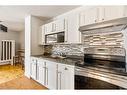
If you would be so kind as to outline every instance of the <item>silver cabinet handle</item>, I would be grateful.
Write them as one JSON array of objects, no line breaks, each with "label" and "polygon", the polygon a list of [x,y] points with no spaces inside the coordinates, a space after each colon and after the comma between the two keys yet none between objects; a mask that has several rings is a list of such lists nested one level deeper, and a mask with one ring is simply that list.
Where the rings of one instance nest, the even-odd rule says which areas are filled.
[{"label": "silver cabinet handle", "polygon": [[30,75],[32,75],[32,67],[33,63],[31,63],[30,66]]},{"label": "silver cabinet handle", "polygon": [[54,30],[54,24],[52,22],[52,30],[49,32],[53,32]]},{"label": "silver cabinet handle", "polygon": [[44,85],[46,85],[46,67],[42,67],[44,68]]},{"label": "silver cabinet handle", "polygon": [[85,71],[77,68],[76,67],[75,71],[83,72]]},{"label": "silver cabinet handle", "polygon": [[43,66],[44,70],[44,85],[46,85],[46,62],[44,62],[44,68]]},{"label": "silver cabinet handle", "polygon": [[56,70],[56,89],[58,89],[58,63],[56,66],[57,69]]},{"label": "silver cabinet handle", "polygon": [[59,80],[60,86],[59,88],[61,89],[61,79],[62,81],[61,76],[62,72],[58,72],[59,77],[60,76]]},{"label": "silver cabinet handle", "polygon": [[60,73],[60,90],[61,88],[61,71]]},{"label": "silver cabinet handle", "polygon": [[44,62],[45,67],[46,66],[46,62]]},{"label": "silver cabinet handle", "polygon": [[54,31],[56,31],[56,24],[54,22]]},{"label": "silver cabinet handle", "polygon": [[56,89],[58,89],[58,69],[56,72]]},{"label": "silver cabinet handle", "polygon": [[35,64],[36,68],[36,74],[35,79],[37,79],[37,69],[38,71],[37,66],[37,60]]},{"label": "silver cabinet handle", "polygon": [[47,75],[46,73],[47,77],[47,86],[48,84],[48,68],[46,68],[46,71]]},{"label": "silver cabinet handle", "polygon": [[64,18],[64,29],[66,29],[66,20]]},{"label": "silver cabinet handle", "polygon": [[39,66],[37,64],[36,68],[37,66],[36,72],[37,70],[36,78],[38,81],[39,77]]}]

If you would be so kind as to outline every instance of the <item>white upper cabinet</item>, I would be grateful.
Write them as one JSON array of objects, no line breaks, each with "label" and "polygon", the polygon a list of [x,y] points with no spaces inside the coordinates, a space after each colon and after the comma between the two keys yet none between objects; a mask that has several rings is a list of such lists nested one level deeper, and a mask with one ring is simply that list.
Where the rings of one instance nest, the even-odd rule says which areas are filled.
[{"label": "white upper cabinet", "polygon": [[106,6],[101,8],[103,11],[103,15],[104,15],[102,19],[102,20],[106,21],[107,20],[111,20],[124,17],[125,16],[124,13],[125,12],[124,9],[126,7],[122,6]]},{"label": "white upper cabinet", "polygon": [[97,18],[98,18],[97,22],[102,22],[106,20],[105,17],[106,13],[105,15],[105,7],[103,6],[99,7],[98,8],[98,13],[96,14],[98,14]]},{"label": "white upper cabinet", "polygon": [[116,19],[121,18],[127,16],[125,15],[126,13],[126,7],[124,6],[98,6],[91,8],[84,11],[80,13],[80,26],[92,24],[105,21]]},{"label": "white upper cabinet", "polygon": [[55,20],[49,23],[45,24],[45,34],[50,34],[59,32],[66,31],[66,26],[65,19],[57,19],[59,20]]},{"label": "white upper cabinet", "polygon": [[66,16],[67,20],[67,28],[68,26],[67,31],[65,37],[66,35],[66,38],[67,43],[80,43],[81,38],[80,35],[80,31],[78,30],[79,28],[79,14],[76,12],[72,12],[74,13],[71,13]]},{"label": "white upper cabinet", "polygon": [[41,45],[45,44],[45,25],[41,25],[43,26],[40,26],[38,35],[39,45]]},{"label": "white upper cabinet", "polygon": [[53,31],[53,23],[51,22],[46,24],[45,25],[45,34],[51,34]]},{"label": "white upper cabinet", "polygon": [[97,7],[93,7],[95,8],[91,8],[87,10],[86,11],[81,13],[80,16],[80,26],[91,24],[96,23],[98,20],[98,14],[99,8]]},{"label": "white upper cabinet", "polygon": [[[82,9],[79,11],[74,11],[60,16],[54,19],[57,19],[53,21],[44,25],[45,26],[44,29],[43,28],[41,29],[44,30],[44,35],[60,32],[65,31],[65,43],[81,43],[81,34],[78,29],[79,29],[80,26],[88,25],[97,23],[111,20],[119,18],[127,17],[127,7],[125,6],[94,6],[88,9]],[[45,40],[45,36],[43,36],[42,39],[40,39],[39,43],[42,44],[46,41],[43,40]]]},{"label": "white upper cabinet", "polygon": [[55,30],[57,32],[67,31],[66,30],[66,26],[65,19],[58,19],[60,20],[56,20],[54,24]]}]

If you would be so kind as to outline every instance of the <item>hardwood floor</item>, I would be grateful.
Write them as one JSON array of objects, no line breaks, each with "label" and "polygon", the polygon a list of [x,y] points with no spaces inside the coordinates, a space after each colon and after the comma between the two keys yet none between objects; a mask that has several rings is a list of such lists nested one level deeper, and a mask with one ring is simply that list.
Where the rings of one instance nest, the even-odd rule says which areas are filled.
[{"label": "hardwood floor", "polygon": [[7,65],[0,65],[0,84],[3,83],[7,82],[16,78],[20,77],[24,75],[24,71],[22,69],[20,64],[18,64],[15,66],[9,64]]},{"label": "hardwood floor", "polygon": [[26,89],[30,90],[28,89],[32,90],[31,89],[35,90],[33,89],[38,90],[47,90],[47,88],[41,85],[33,80],[28,78],[24,76],[22,76],[22,77],[14,79],[8,82],[0,84],[0,89],[14,89],[15,90],[20,89],[18,90],[23,89],[25,90]]},{"label": "hardwood floor", "polygon": [[44,89],[46,90],[47,88],[41,85],[35,81],[24,76],[24,71],[22,70],[20,65],[13,66],[11,65],[0,65],[0,89],[25,89],[23,90],[28,89],[36,89],[40,90]]}]

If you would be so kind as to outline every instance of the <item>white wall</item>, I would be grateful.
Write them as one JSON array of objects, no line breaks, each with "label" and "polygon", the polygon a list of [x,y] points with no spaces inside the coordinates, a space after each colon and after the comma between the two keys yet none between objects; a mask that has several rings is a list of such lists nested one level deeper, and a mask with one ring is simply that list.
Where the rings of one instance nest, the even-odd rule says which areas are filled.
[{"label": "white wall", "polygon": [[39,29],[42,24],[44,24],[44,22],[38,18],[33,16],[31,18],[31,55],[36,55],[44,53],[43,52],[42,46],[39,46],[39,41],[38,43],[39,39],[38,41],[39,35],[38,37],[39,31]]},{"label": "white wall", "polygon": [[39,46],[38,43],[38,38],[39,28],[43,23],[43,21],[42,21],[36,17],[30,15],[26,17],[25,20],[25,77],[26,75],[29,79],[30,77],[30,56],[32,55],[36,55],[44,53],[43,52],[42,46]]},{"label": "white wall", "polygon": [[31,49],[30,45],[31,41],[31,15],[30,15],[26,17],[25,20],[25,77],[26,75],[29,79],[30,77],[30,53]]},{"label": "white wall", "polygon": [[20,49],[24,49],[25,47],[25,31],[21,31],[19,34],[19,37]]},{"label": "white wall", "polygon": [[[3,32],[3,31],[0,31],[0,43],[1,43],[1,40],[15,40],[16,41],[16,50],[19,49],[19,45],[20,43],[19,43],[19,32],[13,32],[13,31]],[[0,44],[0,45],[2,45]],[[2,47],[0,46],[0,47]]]}]

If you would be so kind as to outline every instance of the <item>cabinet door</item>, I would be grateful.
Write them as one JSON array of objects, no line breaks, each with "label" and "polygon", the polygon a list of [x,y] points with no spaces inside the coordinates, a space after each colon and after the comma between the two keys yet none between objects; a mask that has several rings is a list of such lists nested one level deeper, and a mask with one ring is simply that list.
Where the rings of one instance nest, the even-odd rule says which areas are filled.
[{"label": "cabinet door", "polygon": [[39,45],[44,45],[45,43],[45,25],[42,25],[39,29],[38,37],[39,41],[38,39],[39,42]]},{"label": "cabinet door", "polygon": [[79,26],[81,26],[85,25],[85,12],[83,12],[79,14]]},{"label": "cabinet door", "polygon": [[100,6],[99,8],[98,21],[98,22],[102,22],[105,21],[105,7],[104,6]]},{"label": "cabinet door", "polygon": [[56,24],[57,26],[56,21],[52,21],[52,32],[54,33],[58,32],[56,30]]},{"label": "cabinet door", "polygon": [[60,89],[74,89],[74,66],[67,65],[63,64],[58,64],[58,76],[57,74],[58,78],[58,82],[57,80],[58,84],[57,88]]},{"label": "cabinet door", "polygon": [[52,23],[45,24],[45,34],[49,34],[53,32],[53,23],[51,22]]},{"label": "cabinet door", "polygon": [[46,62],[46,87],[50,89],[56,89],[56,63],[55,62],[47,61]]},{"label": "cabinet door", "polygon": [[46,68],[45,70],[46,67],[45,60],[41,59],[39,59],[37,65],[37,81],[43,85],[45,86],[46,82]]},{"label": "cabinet door", "polygon": [[67,32],[64,33],[66,33],[66,37],[65,41],[67,41],[67,43],[80,43],[80,37],[81,39],[80,35],[80,31],[78,30],[79,28],[79,14],[75,12],[70,14],[66,17],[67,21]]},{"label": "cabinet door", "polygon": [[60,32],[65,31],[65,19],[59,19],[61,20],[56,20],[54,25],[55,29],[56,32]]},{"label": "cabinet door", "polygon": [[124,6],[105,6],[104,9],[104,20],[111,20],[124,17]]},{"label": "cabinet door", "polygon": [[[84,22],[84,25],[93,24],[97,22],[98,20],[98,16],[99,8],[97,7],[93,8],[92,8],[85,11],[84,16],[85,16],[83,20],[84,20],[85,24]],[[81,20],[82,20],[82,19],[81,18]]]},{"label": "cabinet door", "polygon": [[37,59],[33,58],[31,58],[31,78],[35,79],[36,81],[37,75]]}]

